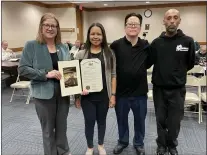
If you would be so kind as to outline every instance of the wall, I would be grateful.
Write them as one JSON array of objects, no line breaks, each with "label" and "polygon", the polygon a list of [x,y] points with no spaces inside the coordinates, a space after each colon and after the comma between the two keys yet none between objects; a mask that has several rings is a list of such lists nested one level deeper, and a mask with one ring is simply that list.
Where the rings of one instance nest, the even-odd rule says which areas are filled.
[{"label": "wall", "polygon": [[77,38],[76,23],[76,12],[75,8],[50,8],[49,11],[50,12],[56,15],[57,19],[58,19],[60,24],[60,28],[75,28],[75,32],[63,32],[61,33],[62,41],[62,42],[69,41],[72,43],[74,43],[75,42]]},{"label": "wall", "polygon": [[89,24],[89,12],[83,11],[83,31],[84,39],[84,43],[86,41],[87,33],[88,29],[90,25]]},{"label": "wall", "polygon": [[[10,48],[16,47],[20,47],[24,46],[25,42],[29,40],[35,39],[38,29],[38,24],[42,15],[47,12],[51,12],[55,14],[59,20],[61,28],[76,28],[76,12],[75,8],[50,8],[50,9],[20,2],[2,2],[2,39],[8,41]],[[108,42],[112,42],[117,39],[125,35],[124,30],[124,19],[127,13],[134,12],[141,13],[143,16],[144,9],[139,9],[135,10],[131,10],[109,11],[101,11],[89,12],[83,11],[83,23],[84,41],[86,41],[86,37],[88,28],[93,22],[99,22],[103,24],[106,30]],[[180,26],[186,34],[192,36],[196,40],[200,42],[206,42],[206,6],[195,6],[193,7],[179,7],[176,9],[180,10],[182,20]],[[166,10],[170,8],[154,8],[151,9],[153,13],[151,17],[147,18],[144,17],[142,29],[140,36],[144,30],[144,24],[150,24],[150,29],[148,32],[146,39],[152,41],[156,37],[164,30],[164,26],[162,24],[163,16]],[[73,44],[77,38],[76,32],[62,32],[62,41],[70,40]]]},{"label": "wall", "polygon": [[[143,14],[145,10],[143,9],[132,10],[102,11],[89,12],[88,15],[88,23],[89,25],[94,22],[98,22],[102,23],[106,30],[108,42],[112,42],[117,39],[122,37],[125,35],[124,30],[124,19],[126,15],[127,14],[133,12],[140,13],[143,17],[143,21],[142,30],[140,34],[140,36],[142,36],[144,29],[144,25],[146,24],[150,24],[150,30],[145,32],[148,32],[146,39],[150,41],[152,41],[155,37],[159,36],[162,31],[165,30],[163,25],[162,24],[164,14],[169,8],[152,8],[152,16],[149,18],[145,18]],[[179,10],[180,10],[182,22],[181,20],[180,28],[188,35],[191,36],[196,40],[200,42],[205,42],[206,40],[206,7],[204,6],[194,6],[192,7],[181,7],[175,8]]]},{"label": "wall", "polygon": [[[76,28],[76,13],[75,8],[46,8],[20,2],[2,2],[2,40],[7,40],[9,44],[9,48],[22,47],[24,46],[26,41],[35,39],[37,34],[39,24],[41,16],[45,13],[48,12],[54,13],[58,19],[60,23],[60,27],[63,28]],[[73,44],[77,38],[77,36],[76,32],[63,32],[61,33],[62,37],[62,43],[69,39]]]},{"label": "wall", "polygon": [[42,15],[48,11],[48,9],[46,8],[41,7],[23,3],[19,2],[2,2],[2,40],[7,40],[10,48],[19,47],[23,47],[26,41],[35,39],[38,29],[38,24]]}]

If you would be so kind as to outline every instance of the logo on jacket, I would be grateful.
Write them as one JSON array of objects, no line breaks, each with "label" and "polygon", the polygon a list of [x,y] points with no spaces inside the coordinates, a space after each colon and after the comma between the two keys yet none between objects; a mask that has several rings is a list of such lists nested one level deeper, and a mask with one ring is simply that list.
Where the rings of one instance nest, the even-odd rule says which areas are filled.
[{"label": "logo on jacket", "polygon": [[188,51],[189,49],[190,48],[184,47],[181,45],[177,45],[176,50],[177,51]]}]

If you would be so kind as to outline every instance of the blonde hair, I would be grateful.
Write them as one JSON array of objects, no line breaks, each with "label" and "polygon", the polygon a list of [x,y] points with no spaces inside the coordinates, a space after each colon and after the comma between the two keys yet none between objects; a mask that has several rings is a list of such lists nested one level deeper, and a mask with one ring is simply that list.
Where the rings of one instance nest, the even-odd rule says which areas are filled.
[{"label": "blonde hair", "polygon": [[42,44],[42,43],[46,43],[42,33],[42,29],[43,23],[45,20],[53,18],[51,19],[54,19],[57,23],[57,34],[55,38],[55,44],[61,44],[61,35],[59,23],[58,19],[56,18],[54,14],[50,13],[45,13],[41,18],[39,25],[38,33],[36,39],[38,42]]}]

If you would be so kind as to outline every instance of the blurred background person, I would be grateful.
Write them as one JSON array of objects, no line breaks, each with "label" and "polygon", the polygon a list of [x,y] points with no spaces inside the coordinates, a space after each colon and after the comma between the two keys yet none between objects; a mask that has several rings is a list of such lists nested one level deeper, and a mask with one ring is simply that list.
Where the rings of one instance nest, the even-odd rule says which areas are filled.
[{"label": "blurred background person", "polygon": [[200,49],[200,44],[196,41],[194,41],[195,50],[196,54]]},{"label": "blurred background person", "polygon": [[75,44],[71,49],[70,51],[71,59],[75,59],[76,55],[80,49],[81,45],[81,44],[80,40],[76,40]]},{"label": "blurred background person", "polygon": [[71,50],[73,46],[73,45],[70,41],[66,41],[66,45],[67,45],[69,50]]},{"label": "blurred background person", "polygon": [[85,43],[82,43],[80,49],[80,50],[84,50],[85,48]]},{"label": "blurred background person", "polygon": [[199,65],[205,65],[207,56],[206,47],[206,45],[202,45],[204,46],[201,46],[200,50],[197,52],[195,56],[196,56],[195,60],[195,64],[197,65],[201,64]]},{"label": "blurred background person", "polygon": [[1,42],[2,50],[2,61],[8,60],[15,57],[15,55],[12,50],[8,48],[8,42],[4,40],[4,41]]}]

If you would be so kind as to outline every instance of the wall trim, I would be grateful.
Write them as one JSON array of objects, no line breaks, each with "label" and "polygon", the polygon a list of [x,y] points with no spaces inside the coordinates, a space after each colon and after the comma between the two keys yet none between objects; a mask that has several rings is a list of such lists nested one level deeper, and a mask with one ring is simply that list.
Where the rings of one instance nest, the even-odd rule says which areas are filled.
[{"label": "wall trim", "polygon": [[125,6],[113,7],[109,7],[93,8],[84,8],[85,11],[90,11],[88,12],[97,11],[109,11],[124,10],[138,9],[142,9],[157,8],[175,7],[183,7],[198,6],[207,6],[207,2],[203,1],[199,1],[197,2],[193,2],[183,3],[179,3],[163,4],[146,5],[132,6]]},{"label": "wall trim", "polygon": [[47,8],[48,8],[48,5],[41,2],[35,1],[20,1],[20,2],[33,5],[42,7]]},{"label": "wall trim", "polygon": [[10,49],[14,52],[18,52],[23,51],[23,47],[17,47],[15,48],[8,48]]},{"label": "wall trim", "polygon": [[[143,5],[135,6],[128,6],[110,7],[92,8],[87,8],[83,7],[83,10],[86,11],[90,12],[95,11],[108,11],[123,10],[140,9],[158,8],[175,7],[182,7],[199,6],[207,6],[207,2],[205,1],[199,1],[195,2],[181,3],[161,4]],[[73,3],[69,3],[55,4],[45,4],[41,2],[37,1],[21,1],[19,2],[25,3],[42,7],[49,8],[75,8],[79,5]]]},{"label": "wall trim", "polygon": [[197,42],[201,45],[207,45],[207,42]]},{"label": "wall trim", "polygon": [[54,4],[47,4],[37,1],[20,1],[20,2],[33,5],[47,8],[76,8],[77,5],[73,3],[68,3]]},{"label": "wall trim", "polygon": [[47,7],[50,8],[76,8],[76,4],[72,3],[62,3],[60,4],[47,4]]}]

